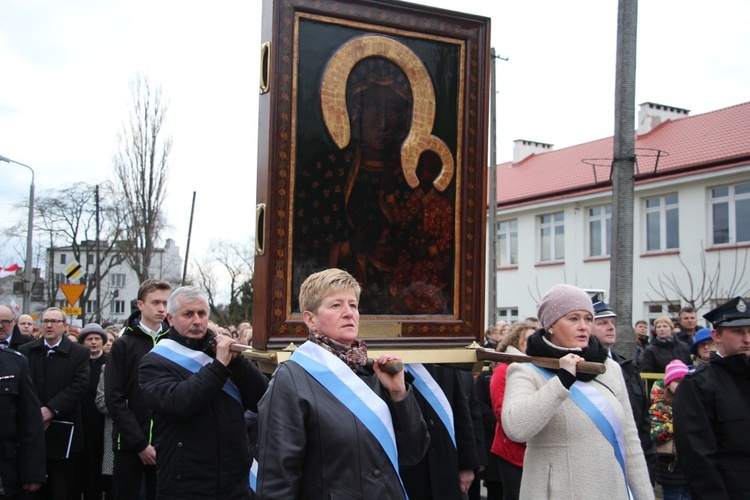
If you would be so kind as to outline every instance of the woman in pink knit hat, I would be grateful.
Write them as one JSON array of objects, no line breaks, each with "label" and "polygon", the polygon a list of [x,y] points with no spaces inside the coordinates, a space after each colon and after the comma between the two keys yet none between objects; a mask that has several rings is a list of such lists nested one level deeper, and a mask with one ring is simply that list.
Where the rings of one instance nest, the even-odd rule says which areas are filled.
[{"label": "woman in pink knit hat", "polygon": [[[506,436],[517,443],[526,442],[519,497],[526,499],[578,500],[583,499],[616,499],[653,500],[654,496],[620,366],[608,356],[608,352],[591,332],[594,313],[591,297],[583,290],[571,285],[560,284],[551,288],[542,299],[536,312],[543,326],[529,337],[526,349],[527,355],[559,359],[559,369],[555,371],[537,367],[529,363],[514,363],[509,365],[501,415],[501,424]],[[597,375],[576,370],[580,360],[605,364],[607,372]]]},{"label": "woman in pink knit hat", "polygon": [[657,446],[657,457],[656,480],[661,486],[664,500],[690,500],[691,496],[687,483],[679,463],[674,444],[673,433],[672,404],[675,392],[680,382],[689,371],[688,365],[679,360],[673,360],[667,365],[665,370],[663,398],[654,401],[650,409],[651,425],[651,435]]}]

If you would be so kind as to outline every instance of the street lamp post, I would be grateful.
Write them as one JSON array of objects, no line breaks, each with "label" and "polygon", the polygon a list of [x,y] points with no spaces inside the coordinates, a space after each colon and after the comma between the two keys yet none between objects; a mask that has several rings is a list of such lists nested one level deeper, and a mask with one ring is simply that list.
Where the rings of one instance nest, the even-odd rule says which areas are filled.
[{"label": "street lamp post", "polygon": [[26,314],[30,313],[31,297],[31,293],[33,285],[32,252],[33,225],[34,207],[35,173],[32,167],[0,155],[0,160],[9,163],[13,163],[27,168],[31,171],[32,177],[29,194],[28,228],[27,231],[26,259],[24,267],[23,307],[23,313]]}]

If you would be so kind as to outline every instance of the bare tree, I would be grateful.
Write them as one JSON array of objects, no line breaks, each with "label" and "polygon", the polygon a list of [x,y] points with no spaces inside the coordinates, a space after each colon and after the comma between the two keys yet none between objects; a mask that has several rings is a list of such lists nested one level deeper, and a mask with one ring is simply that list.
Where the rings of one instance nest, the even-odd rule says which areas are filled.
[{"label": "bare tree", "polygon": [[730,273],[731,278],[729,282],[724,284],[721,278],[722,272],[722,260],[720,254],[715,268],[710,270],[706,262],[705,253],[701,247],[699,272],[692,272],[690,267],[686,265],[680,256],[677,256],[686,276],[686,286],[675,273],[665,273],[659,274],[655,281],[648,279],[648,283],[655,295],[656,300],[651,295],[647,293],[648,300],[655,301],[664,302],[676,309],[680,308],[684,305],[688,305],[698,310],[707,305],[712,306],[711,302],[715,300],[732,298],[736,296],[746,296],[750,291],[750,283],[746,278],[748,262],[748,249],[739,249],[735,248],[734,263]]},{"label": "bare tree", "polygon": [[218,302],[220,295],[220,289],[219,280],[217,276],[215,263],[209,258],[205,258],[200,261],[193,260],[193,268],[197,271],[193,281],[206,292],[209,308],[217,323],[222,324],[227,324],[221,306]]},{"label": "bare tree", "polygon": [[[210,308],[219,323],[224,324],[234,323],[251,317],[252,306],[253,284],[252,280],[254,267],[253,248],[253,240],[247,241],[225,240],[214,240],[210,243],[208,256],[201,262],[195,262],[195,267],[198,275],[197,280],[208,295]],[[229,299],[225,304],[218,302]]]},{"label": "bare tree", "polygon": [[163,129],[169,102],[163,99],[161,86],[151,84],[147,77],[139,74],[130,84],[132,102],[128,122],[124,123],[118,137],[118,149],[114,157],[114,169],[122,190],[122,207],[128,229],[128,238],[120,248],[141,283],[150,277],[150,266],[155,250],[157,241],[166,224],[163,212],[168,170],[168,158],[172,145],[172,138]]},{"label": "bare tree", "polygon": [[[99,190],[102,195],[98,207],[95,200],[97,185],[78,183],[65,188],[45,192],[36,202],[36,218],[38,230],[49,235],[49,247],[70,247],[75,260],[82,265],[85,275],[78,281],[87,286],[81,298],[82,305],[91,300],[91,294],[97,289],[97,276],[101,284],[111,268],[125,260],[117,247],[124,232],[124,224],[113,187],[111,183],[99,184]],[[59,279],[52,275],[52,266],[49,265],[50,277],[47,283],[51,306],[60,283]],[[94,256],[97,249],[97,240],[101,264],[97,270]],[[100,312],[103,304],[98,304],[92,316],[100,317]],[[102,222],[98,231],[96,226],[97,211]],[[82,319],[86,323],[85,312]]]}]

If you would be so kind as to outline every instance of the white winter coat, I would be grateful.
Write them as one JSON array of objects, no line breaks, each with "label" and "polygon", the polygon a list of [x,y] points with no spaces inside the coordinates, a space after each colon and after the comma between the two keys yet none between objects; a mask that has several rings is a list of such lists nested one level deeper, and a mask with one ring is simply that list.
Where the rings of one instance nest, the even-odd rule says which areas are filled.
[{"label": "white winter coat", "polygon": [[[507,436],[514,441],[527,443],[521,486],[521,499],[619,500],[628,498],[622,472],[611,445],[592,421],[570,398],[570,391],[564,387],[557,376],[547,379],[532,366],[514,362],[507,372],[507,384],[502,414],[502,424]],[[608,357],[606,361],[606,373],[587,383],[602,393],[612,406],[621,423],[626,448],[625,455],[628,482],[634,498],[652,500],[654,496],[641,446],[633,419],[627,392],[619,365]]]}]

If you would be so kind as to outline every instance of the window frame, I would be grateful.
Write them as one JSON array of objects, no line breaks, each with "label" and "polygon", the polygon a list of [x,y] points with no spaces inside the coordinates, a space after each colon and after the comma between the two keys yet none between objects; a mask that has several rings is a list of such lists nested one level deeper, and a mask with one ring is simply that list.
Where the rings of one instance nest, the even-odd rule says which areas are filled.
[{"label": "window frame", "polygon": [[[644,253],[658,253],[679,251],[680,247],[679,222],[679,193],[675,192],[656,196],[646,197],[642,198],[643,219],[643,249]],[[658,214],[659,233],[658,240],[658,248],[649,248],[650,221],[649,214]],[[674,223],[676,234],[676,246],[669,247],[670,234],[669,230]],[[647,207],[650,200],[659,200],[659,207]],[[676,218],[673,223],[670,223],[670,216],[672,212],[676,212]],[[675,197],[676,201],[672,202],[668,202],[667,198]]]},{"label": "window frame", "polygon": [[520,320],[519,311],[519,307],[513,306],[515,307],[497,307],[497,321],[505,321],[511,324]]},{"label": "window frame", "polygon": [[[750,198],[750,182],[744,182],[739,184],[729,184],[711,187],[709,189],[708,198],[710,206],[709,223],[709,237],[712,247],[732,246],[746,244],[750,243],[750,235],[745,240],[738,240],[738,229],[741,225],[738,221],[737,206],[737,202],[747,202]],[[720,204],[726,204],[727,216],[727,241],[717,243],[716,239],[715,220],[716,206]],[[714,191],[719,189],[727,189],[727,196],[715,196]],[[736,194],[737,187],[743,186],[748,186],[748,192],[739,194]],[[750,218],[750,212],[745,218]]]},{"label": "window frame", "polygon": [[[518,265],[518,219],[509,219],[507,220],[497,221],[496,234],[497,249],[496,260],[497,267],[513,267]],[[503,262],[503,249],[508,258],[508,262]],[[502,229],[503,224],[507,224],[507,229]]]},{"label": "window frame", "polygon": [[[537,245],[537,263],[561,263],[565,261],[565,215],[564,211],[559,211],[536,216],[537,226],[537,234],[538,238]],[[544,259],[544,253],[545,245],[544,241],[545,237],[542,233],[545,229],[549,229],[549,246],[548,250],[550,255],[549,259]],[[563,239],[559,250],[562,255],[557,255],[557,251],[558,235]],[[550,222],[544,222],[544,217],[550,217]],[[559,234],[557,229],[561,230]]]},{"label": "window frame", "polygon": [[[110,314],[119,315],[124,314],[125,312],[125,301],[123,300],[112,300],[110,303]],[[123,307],[118,307],[121,305]]]},{"label": "window frame", "polygon": [[109,288],[125,288],[127,279],[126,277],[126,273],[109,273]]},{"label": "window frame", "polygon": [[[611,257],[612,229],[612,203],[593,206],[586,208],[587,232],[586,231],[587,239],[587,258],[604,258]],[[601,251],[599,254],[594,254],[592,250],[593,238],[592,224],[596,223],[600,226],[599,231],[599,244]],[[601,209],[602,213],[592,216],[591,211],[597,209]]]}]

